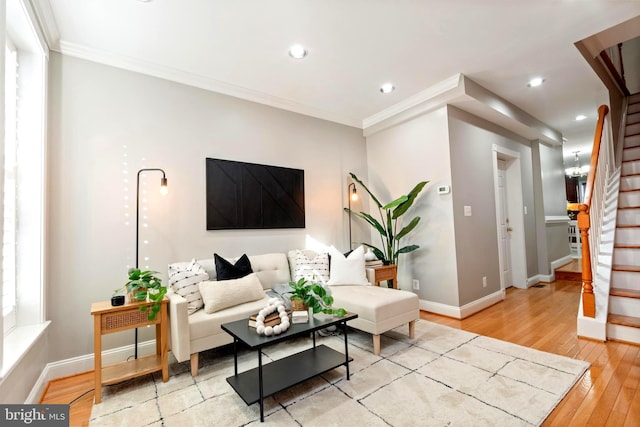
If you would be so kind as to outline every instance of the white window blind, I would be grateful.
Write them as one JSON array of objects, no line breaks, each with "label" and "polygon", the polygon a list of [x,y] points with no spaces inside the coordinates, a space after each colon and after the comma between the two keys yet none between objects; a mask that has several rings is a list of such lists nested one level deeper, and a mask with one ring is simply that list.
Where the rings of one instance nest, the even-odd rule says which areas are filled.
[{"label": "white window blind", "polygon": [[16,49],[12,45],[8,38],[5,50],[5,139],[4,156],[3,221],[2,270],[2,302],[3,326],[4,334],[16,326],[16,253],[17,207],[16,203],[17,197],[16,165],[17,159],[17,109],[18,95],[17,78],[18,66]]}]

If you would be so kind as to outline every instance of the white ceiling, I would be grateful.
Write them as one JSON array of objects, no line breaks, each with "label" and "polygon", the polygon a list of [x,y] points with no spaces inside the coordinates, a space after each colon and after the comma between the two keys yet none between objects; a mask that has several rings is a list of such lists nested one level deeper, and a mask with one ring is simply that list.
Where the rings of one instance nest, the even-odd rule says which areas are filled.
[{"label": "white ceiling", "polygon": [[[640,14],[640,1],[582,0],[325,0],[320,1],[284,0],[151,0],[34,0],[52,50],[182,82],[297,112],[362,128],[364,120],[458,73],[463,74],[569,137],[593,134],[598,105],[607,99],[603,86],[573,44]],[[303,61],[288,57],[287,48],[294,43],[302,43],[310,53]],[[394,93],[386,95],[379,93],[379,85],[389,81],[397,87]],[[545,83],[539,88],[527,88],[528,80],[536,76],[544,77]],[[577,114],[587,114],[588,120],[575,122]]]}]

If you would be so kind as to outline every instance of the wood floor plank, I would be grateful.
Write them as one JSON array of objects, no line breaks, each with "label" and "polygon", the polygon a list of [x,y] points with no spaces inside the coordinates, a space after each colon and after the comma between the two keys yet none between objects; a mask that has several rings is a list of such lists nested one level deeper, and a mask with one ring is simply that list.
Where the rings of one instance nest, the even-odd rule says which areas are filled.
[{"label": "wood floor plank", "polygon": [[602,426],[605,425],[613,410],[615,404],[622,390],[623,385],[637,353],[638,349],[632,346],[628,346],[620,361],[619,365],[611,377],[603,391],[601,398],[598,399],[594,407],[593,412],[586,425]]},{"label": "wood floor plank", "polygon": [[621,389],[614,404],[611,412],[604,426],[615,427],[623,425],[633,403],[634,403],[633,398],[640,382],[640,348],[635,348],[635,359],[630,363],[631,365],[622,385]]}]

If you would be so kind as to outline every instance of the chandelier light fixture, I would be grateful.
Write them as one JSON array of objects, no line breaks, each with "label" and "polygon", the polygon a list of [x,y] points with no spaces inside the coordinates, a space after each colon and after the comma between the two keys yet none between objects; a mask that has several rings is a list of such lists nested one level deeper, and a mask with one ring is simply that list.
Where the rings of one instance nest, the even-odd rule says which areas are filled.
[{"label": "chandelier light fixture", "polygon": [[581,167],[579,157],[579,151],[574,151],[575,159],[575,166],[571,168],[565,170],[566,175],[572,177],[582,177],[587,175],[589,170],[589,165]]}]

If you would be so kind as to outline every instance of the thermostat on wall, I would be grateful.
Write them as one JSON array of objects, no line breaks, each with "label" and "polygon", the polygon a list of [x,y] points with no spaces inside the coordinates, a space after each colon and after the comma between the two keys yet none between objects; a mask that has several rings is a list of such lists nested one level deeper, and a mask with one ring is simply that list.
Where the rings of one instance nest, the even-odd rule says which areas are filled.
[{"label": "thermostat on wall", "polygon": [[450,191],[450,187],[446,185],[444,186],[440,186],[437,188],[438,194],[448,194]]}]

